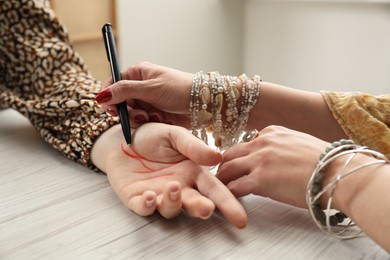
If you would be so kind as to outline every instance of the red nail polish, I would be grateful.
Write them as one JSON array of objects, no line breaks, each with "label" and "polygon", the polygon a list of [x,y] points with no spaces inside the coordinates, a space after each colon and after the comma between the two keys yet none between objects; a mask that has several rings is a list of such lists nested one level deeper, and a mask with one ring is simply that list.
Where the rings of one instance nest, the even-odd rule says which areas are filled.
[{"label": "red nail polish", "polygon": [[134,117],[134,122],[138,124],[142,124],[147,123],[147,121],[146,117],[142,115],[139,115]]},{"label": "red nail polish", "polygon": [[95,100],[99,103],[103,103],[108,101],[111,100],[112,96],[112,94],[109,88],[108,88],[106,89],[105,89],[98,93],[96,97],[95,96]]},{"label": "red nail polish", "polygon": [[106,110],[108,111],[107,112],[111,115],[116,117],[117,116],[118,116],[115,110],[114,110],[110,108]]},{"label": "red nail polish", "polygon": [[149,116],[150,123],[151,122],[155,122],[160,123],[161,122],[159,117],[156,115],[153,115]]}]

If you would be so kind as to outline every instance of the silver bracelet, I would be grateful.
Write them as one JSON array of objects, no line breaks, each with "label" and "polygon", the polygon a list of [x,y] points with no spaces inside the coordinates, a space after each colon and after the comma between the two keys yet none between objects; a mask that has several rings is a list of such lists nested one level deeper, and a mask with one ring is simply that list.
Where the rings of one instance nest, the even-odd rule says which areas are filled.
[{"label": "silver bracelet", "polygon": [[[312,174],[307,187],[306,200],[309,212],[316,225],[325,233],[333,237],[344,239],[350,239],[360,236],[362,232],[348,216],[341,212],[336,212],[333,216],[331,206],[334,193],[338,183],[343,179],[353,173],[357,172],[361,169],[376,164],[389,163],[388,157],[376,151],[369,149],[366,147],[354,144],[351,140],[339,140],[341,141],[334,142],[331,147],[327,148],[325,152],[320,157]],[[341,170],[333,181],[332,181],[323,188],[321,184],[324,176],[323,171],[325,167],[338,158],[345,155],[349,155]],[[352,169],[345,171],[347,167],[354,158],[357,153],[369,155],[377,160],[360,165]],[[327,206],[325,210],[322,210],[320,203],[320,197],[330,190],[330,195],[327,202]]]}]

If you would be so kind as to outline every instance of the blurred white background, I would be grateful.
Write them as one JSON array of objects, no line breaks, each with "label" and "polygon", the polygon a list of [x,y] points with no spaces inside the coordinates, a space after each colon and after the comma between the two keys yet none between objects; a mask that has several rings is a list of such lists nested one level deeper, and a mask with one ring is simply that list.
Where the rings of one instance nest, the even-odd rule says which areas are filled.
[{"label": "blurred white background", "polygon": [[354,1],[313,1],[213,0],[117,0],[118,33],[122,67],[127,67],[137,62],[145,60],[191,72],[217,70],[222,73],[236,75],[244,72],[251,76],[258,73],[266,81],[277,83],[304,90],[318,91],[323,89],[341,91],[360,91],[375,94],[389,93],[390,81],[390,1],[372,1],[368,0]]}]

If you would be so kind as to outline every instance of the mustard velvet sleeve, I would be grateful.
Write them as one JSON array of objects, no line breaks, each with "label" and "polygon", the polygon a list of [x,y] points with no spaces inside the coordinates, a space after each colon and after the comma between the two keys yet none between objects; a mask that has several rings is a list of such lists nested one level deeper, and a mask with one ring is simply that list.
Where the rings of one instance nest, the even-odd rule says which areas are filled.
[{"label": "mustard velvet sleeve", "polygon": [[94,79],[87,70],[78,54],[73,50],[68,38],[67,32],[50,8],[48,1],[38,0],[9,0],[0,2],[0,109],[11,108],[18,111],[28,118],[44,139],[52,146],[66,156],[91,168],[95,169],[91,162],[90,153],[92,146],[100,134],[113,125],[118,123],[116,119],[109,117],[93,99],[100,89],[100,82]]},{"label": "mustard velvet sleeve", "polygon": [[342,127],[348,136],[357,143],[367,146],[384,154],[390,159],[390,94],[375,97],[364,93],[343,93],[322,91],[321,92],[334,116]]}]

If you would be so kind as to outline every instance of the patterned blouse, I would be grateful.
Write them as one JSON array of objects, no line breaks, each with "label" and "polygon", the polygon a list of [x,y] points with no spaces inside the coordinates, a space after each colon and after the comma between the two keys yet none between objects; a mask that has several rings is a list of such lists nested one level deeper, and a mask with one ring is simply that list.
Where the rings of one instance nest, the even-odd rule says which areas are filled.
[{"label": "patterned blouse", "polygon": [[[73,50],[66,31],[50,8],[48,1],[44,0],[0,0],[0,109],[12,108],[18,111],[28,118],[43,138],[48,143],[67,157],[96,170],[95,166],[91,163],[90,153],[92,146],[101,133],[113,125],[118,123],[118,120],[106,114],[94,99],[100,88],[101,83],[95,80],[89,72],[78,54]],[[368,146],[385,154],[390,158],[390,95],[385,95],[378,97],[357,93],[322,92],[325,99],[330,109],[347,134],[356,142]]]},{"label": "patterned blouse", "polygon": [[73,50],[66,31],[50,8],[48,1],[42,0],[8,0],[0,2],[0,109],[11,108],[18,111],[28,118],[46,142],[72,160],[77,161],[91,168],[96,169],[91,162],[90,153],[92,146],[101,133],[113,125],[118,123],[116,119],[108,116],[94,100],[95,96],[100,89],[101,84],[93,78],[86,68],[78,54]]},{"label": "patterned blouse", "polygon": [[354,142],[360,144],[382,153],[388,158],[390,158],[390,94],[383,95],[375,97],[364,93],[348,93],[328,92],[325,91],[321,92],[334,116],[345,132]]}]

